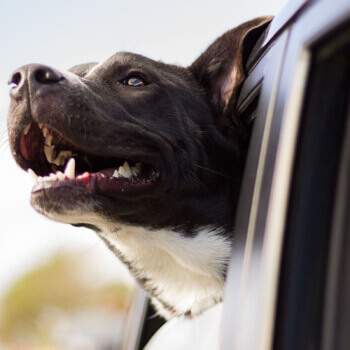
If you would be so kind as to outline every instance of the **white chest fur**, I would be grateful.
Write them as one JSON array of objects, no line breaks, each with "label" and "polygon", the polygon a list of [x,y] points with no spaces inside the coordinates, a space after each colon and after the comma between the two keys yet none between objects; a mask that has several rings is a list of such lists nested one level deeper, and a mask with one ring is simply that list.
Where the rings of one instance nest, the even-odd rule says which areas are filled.
[{"label": "white chest fur", "polygon": [[200,229],[191,237],[169,229],[154,230],[128,225],[108,222],[94,213],[87,207],[73,213],[68,211],[64,213],[45,213],[45,215],[56,221],[71,223],[85,222],[96,226],[101,230],[100,235],[115,250],[120,253],[137,279],[145,281],[144,288],[154,296],[153,300],[159,311],[164,317],[177,316],[189,312],[193,315],[199,314],[204,310],[222,299],[224,287],[224,272],[230,256],[231,242],[219,229],[205,228]]},{"label": "white chest fur", "polygon": [[[150,230],[143,228],[123,225],[111,232],[103,233],[104,238],[116,249],[120,252],[136,272],[138,278],[146,279],[145,289],[152,290],[159,300],[175,309],[178,315],[191,311],[191,315],[200,313],[204,309],[222,299],[224,283],[223,276],[230,254],[231,247],[230,241],[217,231],[208,229],[199,230],[194,237],[187,237],[177,232],[169,230]],[[159,301],[154,303],[159,306],[160,313],[166,317],[171,315],[163,309]]]}]

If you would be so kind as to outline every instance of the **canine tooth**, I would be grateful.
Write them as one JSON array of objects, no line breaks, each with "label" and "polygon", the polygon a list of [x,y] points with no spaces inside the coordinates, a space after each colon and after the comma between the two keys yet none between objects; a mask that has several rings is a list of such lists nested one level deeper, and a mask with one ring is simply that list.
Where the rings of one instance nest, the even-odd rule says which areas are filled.
[{"label": "canine tooth", "polygon": [[70,158],[65,167],[64,174],[70,179],[74,179],[75,177],[75,160],[74,158]]},{"label": "canine tooth", "polygon": [[101,178],[105,178],[107,176],[105,174],[101,173]]},{"label": "canine tooth", "polygon": [[45,127],[43,127],[42,130],[43,136],[46,138],[49,132],[49,130]]},{"label": "canine tooth", "polygon": [[58,171],[56,174],[58,179],[61,180],[65,180],[65,174],[61,173],[63,172]]},{"label": "canine tooth", "polygon": [[39,128],[42,129],[43,128],[43,124],[39,123],[38,124]]},{"label": "canine tooth", "polygon": [[48,135],[45,140],[45,144],[48,146],[51,146],[52,144],[52,139],[53,139],[52,135]]},{"label": "canine tooth", "polygon": [[116,169],[113,174],[111,178],[112,180],[113,176],[115,178],[119,178],[120,176],[117,169]]},{"label": "canine tooth", "polygon": [[34,171],[30,168],[29,167],[27,171],[29,175],[33,178],[35,184],[36,182],[37,184],[38,178],[38,177]]},{"label": "canine tooth", "polygon": [[55,159],[56,155],[56,152],[52,146],[51,147],[46,145],[44,147],[44,152],[47,159],[49,163],[53,163]]},{"label": "canine tooth", "polygon": [[24,135],[27,135],[30,129],[32,123],[31,123],[25,127],[24,130]]}]

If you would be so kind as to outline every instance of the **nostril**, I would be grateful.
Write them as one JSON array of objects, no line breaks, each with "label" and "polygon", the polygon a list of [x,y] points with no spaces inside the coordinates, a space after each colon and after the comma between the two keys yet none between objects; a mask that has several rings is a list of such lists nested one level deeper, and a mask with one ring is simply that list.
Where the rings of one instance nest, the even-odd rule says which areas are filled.
[{"label": "nostril", "polygon": [[57,83],[64,78],[58,75],[54,72],[50,70],[43,69],[39,69],[35,71],[34,76],[35,79],[38,83],[43,84],[52,84]]},{"label": "nostril", "polygon": [[16,72],[18,73],[14,73],[10,79],[8,83],[10,85],[13,87],[17,87],[20,83],[22,78],[22,76],[20,72]]}]

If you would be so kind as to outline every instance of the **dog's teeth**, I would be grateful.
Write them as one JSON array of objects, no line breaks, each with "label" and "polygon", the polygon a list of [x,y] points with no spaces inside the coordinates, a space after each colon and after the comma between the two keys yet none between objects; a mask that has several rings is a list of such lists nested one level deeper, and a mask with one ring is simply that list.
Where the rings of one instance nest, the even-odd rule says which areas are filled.
[{"label": "dog's teeth", "polygon": [[66,165],[64,173],[69,179],[74,179],[75,177],[75,160],[74,158],[70,158]]},{"label": "dog's teeth", "polygon": [[58,166],[62,165],[61,164],[61,159],[58,155],[52,162],[54,164]]},{"label": "dog's teeth", "polygon": [[139,170],[135,167],[131,167],[131,171],[133,175],[133,176],[137,176],[139,172]]},{"label": "dog's teeth", "polygon": [[48,146],[51,146],[52,144],[52,139],[53,139],[52,135],[48,135],[45,140],[45,144]]},{"label": "dog's teeth", "polygon": [[56,156],[56,152],[52,146],[50,147],[46,145],[44,147],[44,151],[46,158],[49,163],[53,163],[54,161]]},{"label": "dog's teeth", "polygon": [[52,163],[58,166],[63,165],[65,164],[66,160],[70,158],[72,155],[72,151],[60,151],[56,158],[52,161]]},{"label": "dog's teeth", "polygon": [[101,178],[105,178],[107,176],[105,174],[101,173]]},{"label": "dog's teeth", "polygon": [[24,135],[27,135],[28,134],[32,123],[31,123],[25,127],[23,133],[24,131]]},{"label": "dog's teeth", "polygon": [[127,177],[125,178],[129,177],[127,172],[123,166],[120,166],[118,170],[118,174],[119,172],[120,176],[125,177]]},{"label": "dog's teeth", "polygon": [[124,162],[123,166],[119,167],[118,171],[120,175],[124,177],[129,178],[132,176],[132,173],[130,168],[128,162]]},{"label": "dog's teeth", "polygon": [[49,130],[45,127],[43,127],[42,130],[43,136],[46,138],[49,132]]},{"label": "dog's teeth", "polygon": [[111,178],[111,179],[114,178],[119,178],[120,176],[117,169],[116,169],[113,174]]},{"label": "dog's teeth", "polygon": [[119,172],[120,176],[125,177],[125,170],[123,166],[120,166],[118,169],[118,174]]},{"label": "dog's teeth", "polygon": [[123,166],[128,172],[130,169],[130,167],[127,161],[125,161],[123,165]]},{"label": "dog's teeth", "polygon": [[43,128],[43,124],[39,123],[38,124],[39,128],[42,129]]},{"label": "dog's teeth", "polygon": [[57,178],[60,180],[65,180],[65,174],[61,173],[63,172],[58,171],[57,173],[56,171]]},{"label": "dog's teeth", "polygon": [[58,179],[57,174],[51,173],[49,174],[51,175],[44,177],[44,181],[49,180],[56,181]]},{"label": "dog's teeth", "polygon": [[33,179],[34,183],[37,183],[39,177],[38,177],[34,171],[30,168],[29,167],[27,171],[28,173]]}]

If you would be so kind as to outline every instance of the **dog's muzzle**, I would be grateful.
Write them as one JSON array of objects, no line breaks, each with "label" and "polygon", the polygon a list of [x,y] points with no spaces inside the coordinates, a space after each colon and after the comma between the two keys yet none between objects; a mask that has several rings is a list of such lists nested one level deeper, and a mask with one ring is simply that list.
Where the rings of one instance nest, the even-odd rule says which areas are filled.
[{"label": "dog's muzzle", "polygon": [[29,64],[31,65],[26,65],[14,71],[8,82],[12,87],[10,94],[12,98],[19,99],[23,98],[27,94],[28,90],[32,95],[37,94],[41,95],[46,93],[51,92],[57,89],[58,85],[64,78],[59,71],[53,68],[47,66],[35,64]]}]

